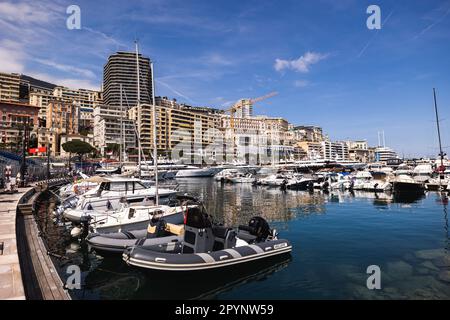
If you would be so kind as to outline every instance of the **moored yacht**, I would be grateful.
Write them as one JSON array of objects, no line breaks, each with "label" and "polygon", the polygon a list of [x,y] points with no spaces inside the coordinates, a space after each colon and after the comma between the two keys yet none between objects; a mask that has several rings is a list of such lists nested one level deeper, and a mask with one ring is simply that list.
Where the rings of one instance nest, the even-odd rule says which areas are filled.
[{"label": "moored yacht", "polygon": [[245,174],[243,173],[239,173],[239,174],[232,176],[228,177],[227,180],[233,183],[252,183],[252,184],[256,182],[256,178],[250,173]]},{"label": "moored yacht", "polygon": [[153,216],[158,215],[168,223],[175,224],[183,224],[184,214],[188,208],[194,206],[177,206],[173,207],[165,205],[159,205],[157,206],[136,206],[126,207],[112,214],[107,214],[103,213],[98,215],[92,215],[91,218],[90,225],[94,233],[105,233],[120,232],[146,229]]},{"label": "moored yacht", "polygon": [[194,168],[181,170],[177,172],[176,177],[177,178],[182,178],[201,177],[212,177],[221,170],[213,167],[207,167],[205,168]]},{"label": "moored yacht", "polygon": [[393,182],[393,189],[395,193],[423,193],[425,189],[425,184],[416,180],[412,177],[408,175],[400,175],[396,177],[395,178]]},{"label": "moored yacht", "polygon": [[[96,212],[116,210],[120,208],[122,203],[135,204],[153,204],[155,201],[156,187],[146,187],[140,179],[120,177],[97,177],[88,178],[88,181],[100,183],[97,187],[85,193],[79,197],[77,204],[74,210],[86,212]],[[163,189],[159,188],[158,193],[159,199],[161,203],[168,202],[170,197],[175,195],[178,191],[169,189]],[[69,220],[77,222],[79,213],[71,212],[74,209],[65,209],[64,216]]]}]

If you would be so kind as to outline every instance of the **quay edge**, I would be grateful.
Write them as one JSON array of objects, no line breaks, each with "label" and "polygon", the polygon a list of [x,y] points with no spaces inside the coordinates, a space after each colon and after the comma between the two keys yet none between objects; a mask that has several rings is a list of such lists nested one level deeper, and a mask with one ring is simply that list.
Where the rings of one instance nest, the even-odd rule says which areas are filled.
[{"label": "quay edge", "polygon": [[41,193],[51,187],[68,183],[68,179],[52,179],[48,181],[43,181],[26,188],[19,188],[19,192],[11,194],[0,194],[1,205],[0,210],[0,299],[9,300],[70,300],[71,298],[64,285],[47,251],[46,245],[40,235],[39,229],[34,217],[35,203]]}]

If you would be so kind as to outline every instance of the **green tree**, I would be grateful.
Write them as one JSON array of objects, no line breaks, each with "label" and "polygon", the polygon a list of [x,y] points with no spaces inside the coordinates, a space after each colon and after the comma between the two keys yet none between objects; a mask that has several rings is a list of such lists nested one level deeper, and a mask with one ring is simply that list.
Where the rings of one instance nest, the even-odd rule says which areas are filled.
[{"label": "green tree", "polygon": [[67,152],[71,154],[77,154],[81,162],[83,156],[90,153],[95,151],[96,149],[88,143],[80,140],[72,140],[62,144],[62,148]]},{"label": "green tree", "polygon": [[117,156],[118,154],[119,156],[120,149],[120,145],[116,143],[109,143],[111,144],[107,144],[107,151],[112,151],[113,155]]}]

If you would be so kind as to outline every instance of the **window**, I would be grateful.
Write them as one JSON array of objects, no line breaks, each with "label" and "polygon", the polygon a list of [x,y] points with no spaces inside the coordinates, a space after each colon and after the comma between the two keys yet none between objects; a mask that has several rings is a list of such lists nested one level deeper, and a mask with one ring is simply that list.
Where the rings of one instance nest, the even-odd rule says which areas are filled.
[{"label": "window", "polygon": [[126,183],[124,182],[112,182],[114,183],[110,183],[110,191],[126,191]]},{"label": "window", "polygon": [[138,182],[134,182],[134,190],[139,190],[146,189],[146,188],[142,183]]}]

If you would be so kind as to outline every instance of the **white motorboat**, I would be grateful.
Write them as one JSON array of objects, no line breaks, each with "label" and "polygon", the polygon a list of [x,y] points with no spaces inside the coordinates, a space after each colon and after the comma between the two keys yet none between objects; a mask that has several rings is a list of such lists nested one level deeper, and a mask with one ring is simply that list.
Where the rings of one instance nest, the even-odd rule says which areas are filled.
[{"label": "white motorboat", "polygon": [[422,183],[426,183],[431,178],[433,173],[433,169],[431,164],[419,164],[414,168],[413,173],[413,177],[415,181]]},{"label": "white motorboat", "polygon": [[80,181],[72,183],[65,185],[59,189],[59,194],[62,199],[65,199],[70,197],[74,195],[81,195],[94,188],[98,186],[98,183],[92,182],[83,181]]},{"label": "white motorboat", "polygon": [[92,231],[96,233],[106,233],[130,231],[144,229],[146,229],[150,221],[155,214],[161,215],[165,222],[175,224],[182,224],[184,219],[184,214],[188,208],[194,207],[196,206],[178,206],[172,207],[165,205],[159,205],[157,206],[139,206],[125,207],[121,210],[110,214],[101,213],[97,215],[90,215],[92,218],[89,225],[92,227]]},{"label": "white motorboat", "polygon": [[328,179],[329,187],[330,190],[345,190],[349,188],[351,184],[351,182],[349,178],[341,173],[333,173],[328,175]]},{"label": "white motorboat", "polygon": [[176,175],[176,178],[182,178],[201,177],[211,177],[215,175],[221,169],[219,169],[212,167],[205,167],[207,168],[203,168],[187,169],[178,171]]},{"label": "white motorboat", "polygon": [[398,166],[394,173],[395,173],[396,176],[401,175],[412,175],[413,173],[413,168],[410,166],[404,163]]},{"label": "white motorboat", "polygon": [[416,180],[412,177],[408,175],[400,175],[395,178],[393,182],[393,186],[394,192],[399,193],[423,193],[425,189],[425,184]]},{"label": "white motorboat", "polygon": [[221,171],[214,175],[214,180],[222,182],[225,182],[229,176],[230,177],[231,177],[236,175],[240,173],[240,170],[236,169],[225,169]]},{"label": "white motorboat", "polygon": [[296,175],[287,181],[286,186],[287,189],[302,190],[306,190],[313,187],[314,182],[318,179],[315,177],[311,175],[303,175],[305,176],[300,175]]},{"label": "white motorboat", "polygon": [[274,174],[267,177],[263,178],[257,180],[257,184],[273,187],[280,187],[288,182],[288,180],[292,178],[292,176],[288,176],[287,174],[277,173],[279,174]]},{"label": "white motorboat", "polygon": [[[105,211],[116,210],[120,208],[122,203],[135,204],[135,205],[142,204],[150,205],[155,203],[156,187],[146,187],[140,179],[119,177],[91,177],[88,181],[100,183],[97,187],[87,192],[79,197],[75,210],[88,211]],[[170,197],[175,196],[176,190],[158,188],[159,201],[163,204],[169,201]],[[71,213],[71,209],[64,210],[64,216],[71,221],[78,222],[76,218],[79,215]],[[75,216],[75,220],[71,218]]]},{"label": "white motorboat", "polygon": [[[350,189],[355,190],[370,191],[381,192],[388,191],[392,190],[392,183],[386,179],[374,179],[372,175],[369,171],[363,170],[365,171],[360,171],[356,173],[352,180]],[[386,177],[386,175],[382,173],[379,173],[379,176],[383,176]]]},{"label": "white motorboat", "polygon": [[249,174],[239,174],[235,176],[228,177],[227,180],[233,183],[250,183],[252,184],[256,182],[256,178],[252,174],[248,173]]}]

